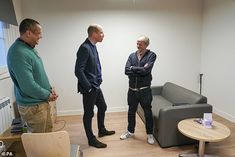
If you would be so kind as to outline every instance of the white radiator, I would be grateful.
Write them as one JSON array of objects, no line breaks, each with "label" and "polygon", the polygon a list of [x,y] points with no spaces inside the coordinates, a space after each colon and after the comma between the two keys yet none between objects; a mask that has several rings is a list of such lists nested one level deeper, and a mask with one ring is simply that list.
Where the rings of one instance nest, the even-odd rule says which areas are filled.
[{"label": "white radiator", "polygon": [[12,110],[12,106],[10,102],[10,98],[9,97],[5,97],[1,99],[0,100],[0,134],[1,134],[10,127],[13,119]]}]

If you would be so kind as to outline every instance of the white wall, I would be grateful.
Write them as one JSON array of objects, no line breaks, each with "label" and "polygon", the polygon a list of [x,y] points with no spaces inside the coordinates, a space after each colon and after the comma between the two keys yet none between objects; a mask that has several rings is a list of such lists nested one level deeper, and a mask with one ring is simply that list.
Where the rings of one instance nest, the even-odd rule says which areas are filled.
[{"label": "white wall", "polygon": [[213,104],[214,111],[222,116],[235,122],[235,109],[234,105],[235,91],[235,73],[232,71],[235,66],[235,23],[234,19],[235,15],[235,0],[205,0],[204,6],[203,17],[202,56],[202,63],[201,65],[202,73],[204,73],[203,80],[203,94],[209,98],[209,103]]},{"label": "white wall", "polygon": [[[59,93],[60,97],[57,103],[60,114],[77,114],[82,112],[81,96],[76,93],[76,79],[73,74],[76,52],[79,46],[86,37],[86,29],[89,24],[95,22],[103,25],[105,33],[105,40],[98,45],[102,64],[104,81],[102,86],[108,105],[108,111],[118,111],[126,109],[126,104],[127,78],[124,74],[124,66],[129,53],[135,50],[136,38],[140,35],[145,34],[151,38],[150,49],[156,52],[158,56],[153,72],[153,85],[160,85],[167,81],[175,82],[195,91],[198,91],[198,75],[200,72],[199,65],[201,56],[201,71],[203,74],[203,94],[207,96],[209,103],[213,105],[214,111],[222,116],[235,122],[235,110],[233,106],[234,90],[234,79],[235,75],[231,72],[234,65],[234,57],[235,59],[234,46],[235,36],[234,29],[235,1],[231,0],[207,0],[203,1],[191,0],[147,0],[143,1],[137,0],[130,1],[122,0],[117,1],[111,0],[102,0],[98,2],[75,0],[64,1],[60,0],[47,2],[46,0],[21,0],[13,0],[18,22],[24,17],[29,17],[38,19],[43,26],[44,32],[44,36],[38,48],[42,57],[52,84],[55,85]],[[10,79],[0,81],[0,97],[9,96],[14,102],[13,86]],[[204,6],[202,15],[201,6]],[[23,14],[20,7],[23,6]],[[202,46],[199,44],[202,40]],[[202,50],[202,56],[199,55]]]},{"label": "white wall", "polygon": [[82,102],[81,95],[77,93],[76,85],[77,81],[74,75],[74,67],[77,49],[87,36],[86,30],[89,24],[94,23],[98,23],[103,26],[105,34],[105,38],[103,42],[98,44],[98,49],[102,66],[103,80],[102,88],[105,96],[108,107],[108,111],[121,111],[127,109],[126,95],[128,87],[128,80],[124,73],[124,67],[129,54],[136,50],[136,38],[143,34],[149,36],[151,41],[149,48],[157,53],[158,57],[153,72],[153,85],[161,85],[167,81],[171,81],[198,92],[198,76],[200,72],[201,22],[201,0],[137,0],[131,1],[121,0],[117,1],[111,0],[88,0],[84,1],[80,0],[22,0],[23,16],[37,19],[43,27],[43,38],[38,48],[40,54],[44,61],[45,67],[51,82],[56,88],[59,94],[59,98],[57,102],[57,109],[59,114],[78,114],[82,112]]}]

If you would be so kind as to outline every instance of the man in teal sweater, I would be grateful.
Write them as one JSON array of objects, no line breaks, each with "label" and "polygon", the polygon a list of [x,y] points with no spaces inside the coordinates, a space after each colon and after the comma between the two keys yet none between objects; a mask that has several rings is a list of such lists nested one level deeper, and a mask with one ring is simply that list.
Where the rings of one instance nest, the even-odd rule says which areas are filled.
[{"label": "man in teal sweater", "polygon": [[9,49],[7,58],[7,62],[10,75],[14,84],[14,88],[16,100],[21,118],[27,123],[29,131],[34,132],[48,132],[52,131],[52,123],[50,115],[50,108],[49,101],[55,101],[58,97],[55,91],[50,84],[41,59],[37,52],[34,48],[39,42],[42,37],[42,29],[39,23],[32,19],[24,19],[20,24],[19,30],[20,32],[20,37],[13,43]]}]

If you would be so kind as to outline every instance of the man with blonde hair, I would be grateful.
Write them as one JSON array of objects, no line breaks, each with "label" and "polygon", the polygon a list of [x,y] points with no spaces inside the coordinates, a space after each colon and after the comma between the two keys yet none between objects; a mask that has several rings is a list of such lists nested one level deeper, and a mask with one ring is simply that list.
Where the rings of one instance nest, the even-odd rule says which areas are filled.
[{"label": "man with blonde hair", "polygon": [[153,120],[151,108],[152,108],[151,104],[152,100],[151,83],[152,77],[151,73],[154,63],[156,59],[156,54],[148,49],[147,48],[149,44],[149,38],[145,36],[142,36],[138,38],[137,43],[137,49],[139,49],[135,52],[131,53],[126,63],[125,70],[125,74],[128,75],[129,79],[128,102],[129,109],[128,110],[128,124],[127,131],[120,136],[120,139],[123,140],[133,136],[135,131],[136,119],[136,113],[139,102],[141,106],[143,108],[146,122],[147,143],[151,144],[155,143],[153,135],[152,136],[153,130]]}]

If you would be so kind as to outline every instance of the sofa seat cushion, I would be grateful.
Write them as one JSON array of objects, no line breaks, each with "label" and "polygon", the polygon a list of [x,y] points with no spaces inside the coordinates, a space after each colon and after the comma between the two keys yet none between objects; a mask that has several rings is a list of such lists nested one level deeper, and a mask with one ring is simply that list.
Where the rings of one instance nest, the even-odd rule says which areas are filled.
[{"label": "sofa seat cushion", "polygon": [[152,105],[152,110],[153,116],[157,118],[158,119],[160,109],[164,108],[168,106],[172,106],[173,104],[169,101],[165,99],[165,98],[160,95],[154,95],[153,97],[153,101],[151,101],[155,103],[153,104]]}]

